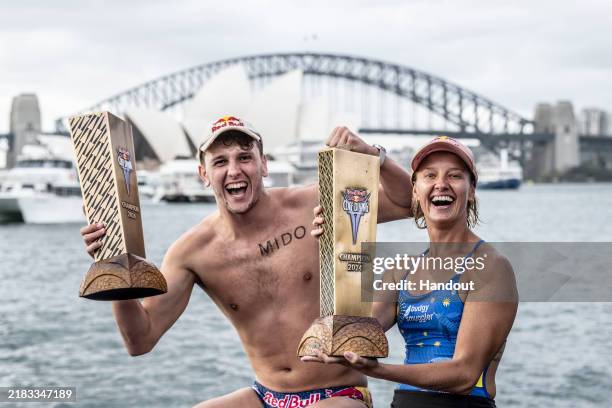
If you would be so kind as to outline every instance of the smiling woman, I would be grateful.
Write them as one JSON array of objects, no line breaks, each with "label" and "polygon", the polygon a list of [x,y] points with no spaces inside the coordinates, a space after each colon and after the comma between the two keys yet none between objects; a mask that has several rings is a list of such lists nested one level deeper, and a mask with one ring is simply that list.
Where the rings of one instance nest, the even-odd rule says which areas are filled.
[{"label": "smiling woman", "polygon": [[[395,302],[377,302],[374,307],[374,313],[386,329],[397,323],[406,344],[406,354],[404,365],[398,366],[382,364],[371,365],[371,375],[400,383],[395,393],[392,407],[455,407],[459,406],[482,407],[495,407],[495,375],[507,336],[513,323],[516,312],[515,296],[503,302],[489,298],[489,302],[475,301],[483,299],[473,287],[473,272],[455,269],[443,278],[448,286],[423,288],[423,282],[430,283],[418,270],[416,274],[421,281],[420,290],[399,289]],[[411,165],[413,172],[413,212],[418,228],[427,228],[431,246],[423,255],[427,257],[441,257],[459,243],[459,254],[465,259],[477,256],[489,256],[486,274],[492,287],[511,288],[514,295],[515,283],[510,264],[470,229],[479,221],[475,193],[478,176],[471,150],[456,140],[446,137],[437,137],[421,148],[414,156]],[[357,356],[348,356],[350,361],[358,362]]]},{"label": "smiling woman", "polygon": [[[399,289],[395,302],[376,302],[373,312],[387,330],[396,323],[405,341],[406,353],[404,365],[392,365],[361,361],[370,366],[363,371],[373,376],[399,382],[392,407],[495,407],[494,397],[496,393],[495,376],[508,334],[512,326],[516,312],[515,282],[511,267],[505,258],[488,245],[470,229],[479,222],[475,192],[478,176],[471,150],[456,140],[446,137],[437,137],[421,148],[414,156],[411,165],[413,172],[413,212],[418,228],[427,228],[431,246],[423,255],[428,258],[444,256],[460,247],[457,254],[466,259],[479,256],[488,257],[485,273],[491,289],[501,287],[512,292],[502,300],[473,288],[474,271],[454,269],[440,278],[445,282],[424,287],[427,275],[418,270],[415,276],[421,283],[419,290]],[[346,358],[354,364],[359,364],[362,359],[352,355]]]},{"label": "smiling woman", "polygon": [[[427,228],[431,247],[418,257],[424,261],[413,270],[386,267],[385,280],[376,290],[391,291],[392,297],[378,297],[373,306],[373,314],[387,331],[396,324],[405,342],[406,356],[402,365],[380,363],[375,359],[367,359],[350,352],[344,353],[344,358],[330,357],[320,352],[316,357],[304,357],[303,361],[318,361],[348,365],[370,376],[398,383],[391,407],[396,408],[408,407],[412,408],[495,407],[496,384],[495,376],[509,332],[513,324],[517,308],[516,284],[512,268],[507,259],[474,233],[471,229],[478,221],[475,191],[478,176],[472,152],[460,142],[447,137],[437,137],[421,148],[412,159],[412,209],[418,228]],[[431,270],[422,266],[449,256],[461,260],[461,266]],[[462,267],[474,259],[487,259],[482,268]],[[320,227],[322,220],[315,217],[315,227]],[[388,282],[387,289],[381,286]]]}]

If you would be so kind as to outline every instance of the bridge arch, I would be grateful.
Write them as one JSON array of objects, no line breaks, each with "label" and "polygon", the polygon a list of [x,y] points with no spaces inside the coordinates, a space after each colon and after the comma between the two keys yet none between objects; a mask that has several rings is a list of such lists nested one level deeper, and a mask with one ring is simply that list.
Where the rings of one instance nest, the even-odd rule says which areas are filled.
[{"label": "bridge arch", "polygon": [[[100,101],[83,111],[110,110],[119,113],[134,107],[164,110],[177,106],[192,98],[200,87],[214,74],[231,65],[240,64],[245,68],[250,79],[268,78],[278,76],[297,69],[303,70],[304,76],[318,76],[343,79],[375,87],[411,101],[423,107],[452,124],[462,133],[493,134],[519,134],[530,133],[532,122],[509,109],[483,96],[437,76],[402,65],[355,56],[320,53],[276,53],[237,57],[198,65],[151,80]],[[56,123],[61,129],[64,118],[59,118]]]}]

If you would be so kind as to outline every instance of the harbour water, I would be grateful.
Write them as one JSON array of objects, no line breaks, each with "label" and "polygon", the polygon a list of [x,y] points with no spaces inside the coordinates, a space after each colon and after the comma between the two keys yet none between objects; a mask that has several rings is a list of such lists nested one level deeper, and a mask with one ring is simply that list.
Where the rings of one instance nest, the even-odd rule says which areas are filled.
[{"label": "harbour water", "polygon": [[[42,226],[11,224],[0,226],[0,386],[73,386],[77,388],[77,403],[50,406],[113,407],[189,407],[201,401],[252,384],[253,375],[235,331],[206,295],[195,288],[186,312],[148,355],[132,358],[125,352],[108,303],[83,300],[77,297],[79,282],[91,262],[84,250],[77,225]],[[498,394],[496,399],[498,407],[608,407],[612,405],[612,303],[526,303],[521,303],[497,376]],[[478,194],[483,223],[476,232],[488,241],[535,241],[612,242],[612,184],[592,184],[588,185],[545,185],[525,186],[517,191],[483,191]],[[148,259],[159,265],[168,246],[183,232],[216,208],[211,204],[185,205],[146,205],[142,208]],[[379,239],[383,241],[426,241],[426,234],[407,220],[379,226]],[[394,384],[372,379],[371,383],[376,407],[390,406]],[[389,333],[391,353],[389,362],[402,362],[403,341],[394,327]],[[50,405],[24,402],[25,407]]]}]

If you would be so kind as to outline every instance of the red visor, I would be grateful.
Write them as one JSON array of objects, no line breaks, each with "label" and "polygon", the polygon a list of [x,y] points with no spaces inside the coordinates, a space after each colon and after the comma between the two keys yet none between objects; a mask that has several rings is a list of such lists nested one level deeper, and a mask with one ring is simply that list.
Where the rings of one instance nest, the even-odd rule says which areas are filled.
[{"label": "red visor", "polygon": [[435,138],[423,146],[417,151],[412,160],[411,165],[412,169],[415,173],[423,160],[432,153],[437,152],[449,152],[454,154],[463,160],[468,169],[472,174],[474,178],[474,184],[476,184],[478,176],[474,162],[474,156],[472,152],[468,147],[456,140],[447,136],[440,136]]}]

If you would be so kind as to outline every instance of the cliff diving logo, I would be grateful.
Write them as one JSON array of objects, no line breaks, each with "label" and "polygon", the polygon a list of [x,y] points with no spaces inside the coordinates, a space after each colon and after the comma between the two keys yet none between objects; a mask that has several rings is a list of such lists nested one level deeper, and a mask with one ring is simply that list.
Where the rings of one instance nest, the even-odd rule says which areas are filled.
[{"label": "cliff diving logo", "polygon": [[366,189],[352,188],[348,188],[343,193],[343,208],[350,218],[351,222],[353,246],[356,244],[360,221],[363,215],[369,212],[369,202],[370,194]]},{"label": "cliff diving logo", "polygon": [[128,196],[130,195],[130,173],[132,170],[132,164],[130,158],[130,153],[126,148],[120,147],[117,150],[117,154],[119,166],[123,169],[124,180]]}]

